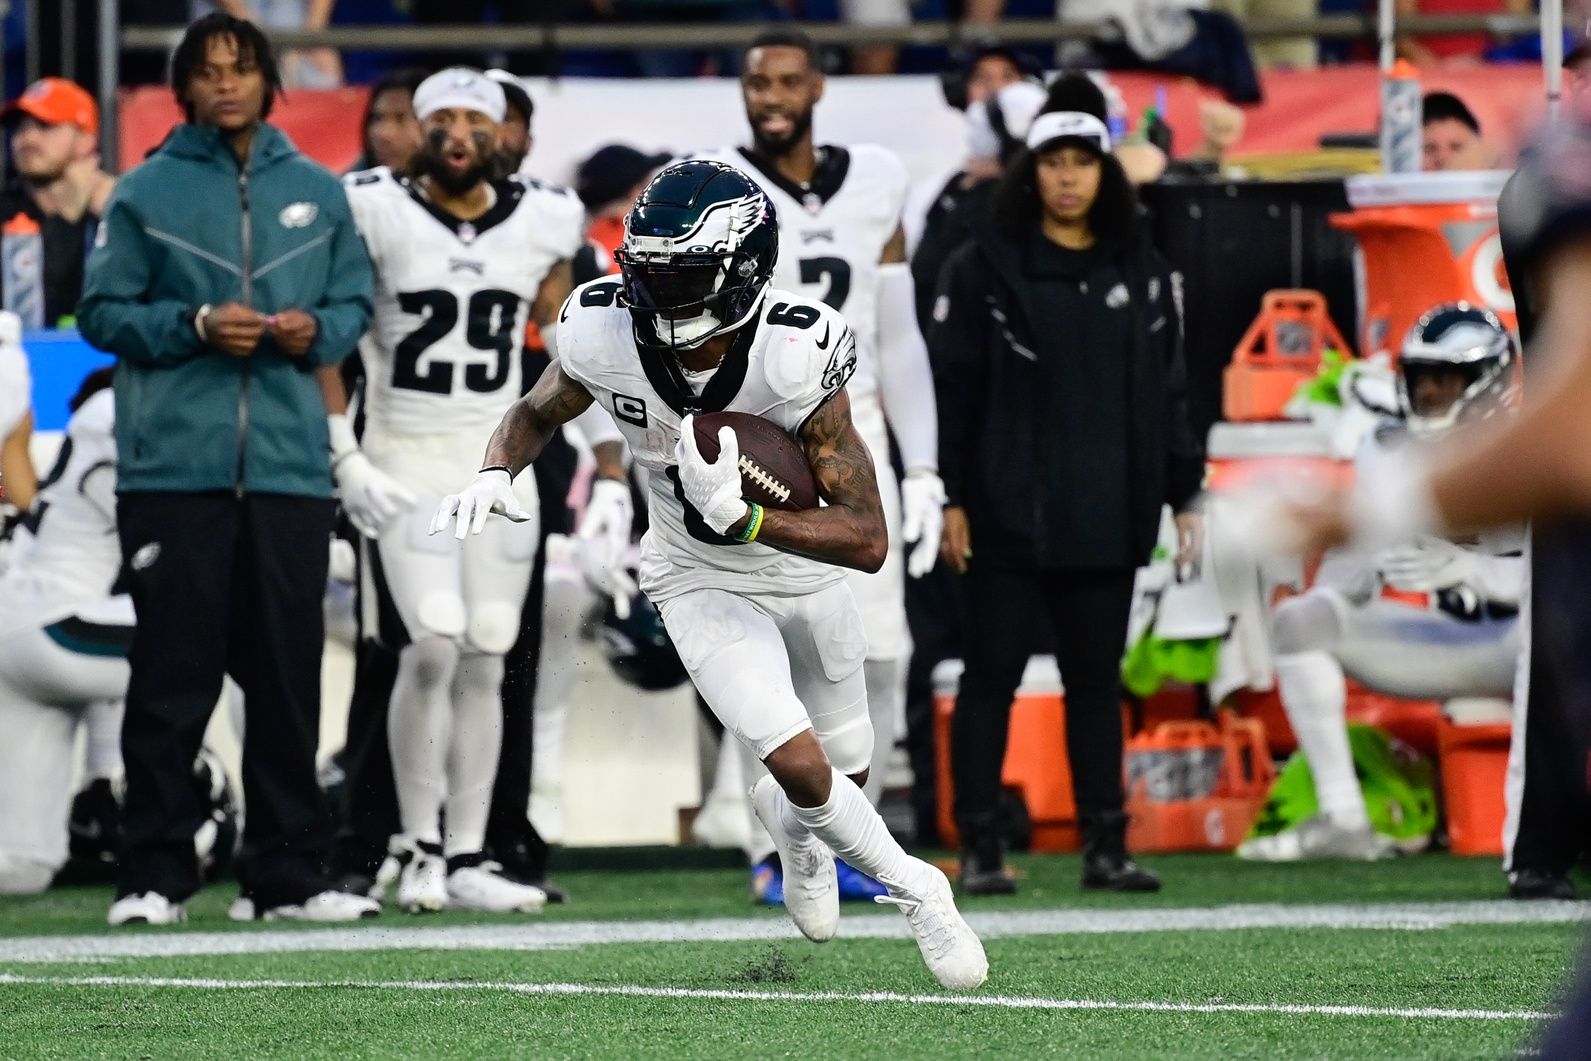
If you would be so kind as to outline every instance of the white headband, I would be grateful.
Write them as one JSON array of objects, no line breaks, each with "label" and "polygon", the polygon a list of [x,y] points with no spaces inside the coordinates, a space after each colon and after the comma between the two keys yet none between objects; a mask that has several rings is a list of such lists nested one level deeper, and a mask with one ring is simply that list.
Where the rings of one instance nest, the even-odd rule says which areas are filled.
[{"label": "white headband", "polygon": [[501,85],[478,71],[463,67],[447,68],[427,78],[416,88],[413,98],[413,107],[417,118],[422,121],[437,111],[445,109],[459,109],[479,112],[499,124],[504,120],[507,108],[506,99]]},{"label": "white headband", "polygon": [[1103,154],[1111,151],[1111,138],[1107,125],[1094,115],[1084,112],[1048,112],[1037,116],[1029,127],[1026,138],[1026,145],[1034,150],[1051,141],[1064,137],[1073,137],[1091,141]]}]

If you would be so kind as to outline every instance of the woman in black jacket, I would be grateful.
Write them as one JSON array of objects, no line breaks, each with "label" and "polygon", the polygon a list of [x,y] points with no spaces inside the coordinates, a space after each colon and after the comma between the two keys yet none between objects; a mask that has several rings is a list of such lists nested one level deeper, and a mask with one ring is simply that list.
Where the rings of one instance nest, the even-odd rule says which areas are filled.
[{"label": "woman in black jacket", "polygon": [[965,665],[952,732],[955,813],[964,846],[962,888],[974,894],[1014,891],[1003,865],[999,801],[1010,706],[1035,638],[1023,635],[1039,612],[1050,620],[1065,693],[1070,765],[1085,847],[1083,887],[1156,891],[1160,881],[1126,857],[1119,672],[1136,569],[1150,558],[1163,504],[1172,505],[1187,550],[1197,536],[1197,518],[1186,510],[1202,484],[1203,454],[1188,422],[1176,277],[1146,239],[1131,184],[1112,154],[1103,115],[1064,110],[1039,115],[996,192],[991,221],[948,261],[941,275],[931,336],[940,418],[940,466],[949,496],[941,555],[966,576],[968,611]]}]

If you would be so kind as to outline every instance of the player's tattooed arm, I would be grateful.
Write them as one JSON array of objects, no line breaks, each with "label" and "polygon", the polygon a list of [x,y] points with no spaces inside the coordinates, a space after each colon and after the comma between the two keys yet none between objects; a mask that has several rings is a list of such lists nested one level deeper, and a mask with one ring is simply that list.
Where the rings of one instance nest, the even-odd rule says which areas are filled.
[{"label": "player's tattooed arm", "polygon": [[483,462],[483,467],[506,466],[515,477],[540,454],[554,432],[562,425],[577,416],[592,404],[593,398],[583,385],[565,373],[558,362],[553,362],[542,374],[531,390],[510,408],[491,437]]},{"label": "player's tattooed arm", "polygon": [[[868,449],[853,426],[847,392],[841,389],[812,415],[799,435],[826,506],[798,512],[766,510],[756,540],[784,551],[867,572],[875,572],[882,566],[888,550],[888,534],[874,468]],[[730,529],[732,534],[743,529],[743,523]]]}]

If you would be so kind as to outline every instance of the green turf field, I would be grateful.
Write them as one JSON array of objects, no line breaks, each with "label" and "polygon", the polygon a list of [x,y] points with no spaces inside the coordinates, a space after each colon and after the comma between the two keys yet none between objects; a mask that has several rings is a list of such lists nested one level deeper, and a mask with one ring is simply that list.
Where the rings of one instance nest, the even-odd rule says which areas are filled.
[{"label": "green turf field", "polygon": [[745,902],[745,874],[731,869],[565,873],[574,902],[534,919],[447,914],[421,919],[394,913],[357,927],[234,925],[224,918],[232,890],[213,887],[189,904],[191,921],[181,928],[108,930],[102,925],[109,890],[78,885],[32,899],[0,899],[0,1057],[879,1057],[1496,1058],[1524,1050],[1568,967],[1591,912],[1578,905],[1501,902],[1502,878],[1493,861],[1429,856],[1382,865],[1252,866],[1214,855],[1149,859],[1166,876],[1166,891],[1151,897],[1082,896],[1076,889],[1076,858],[1022,857],[1023,894],[962,904],[986,939],[992,972],[987,987],[963,1001],[936,988],[893,911],[848,905],[839,939],[818,948],[796,937],[781,911],[758,911]]}]

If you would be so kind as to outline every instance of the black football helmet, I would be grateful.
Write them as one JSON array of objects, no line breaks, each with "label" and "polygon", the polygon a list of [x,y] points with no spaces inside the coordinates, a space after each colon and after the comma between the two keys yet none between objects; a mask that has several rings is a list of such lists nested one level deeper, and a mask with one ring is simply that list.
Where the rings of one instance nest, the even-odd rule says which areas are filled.
[{"label": "black football helmet", "polygon": [[611,601],[606,607],[598,632],[598,640],[601,651],[619,678],[628,684],[647,691],[660,691],[674,688],[688,680],[688,675],[655,607],[643,594],[633,595],[627,617],[621,619]]},{"label": "black football helmet", "polygon": [[626,217],[626,237],[615,255],[625,286],[620,300],[632,314],[637,340],[644,345],[678,350],[694,348],[717,334],[737,328],[755,313],[771,281],[779,247],[774,207],[756,183],[732,166],[694,159],[666,167],[650,181]]},{"label": "black football helmet", "polygon": [[[1417,434],[1436,434],[1461,421],[1488,417],[1510,404],[1518,384],[1519,360],[1513,336],[1493,312],[1463,302],[1441,304],[1426,312],[1410,330],[1400,353],[1396,383],[1399,408],[1410,430]],[[1453,399],[1441,409],[1423,408],[1420,392],[1423,381],[1441,376],[1450,381],[1442,390],[1453,392]]]}]

